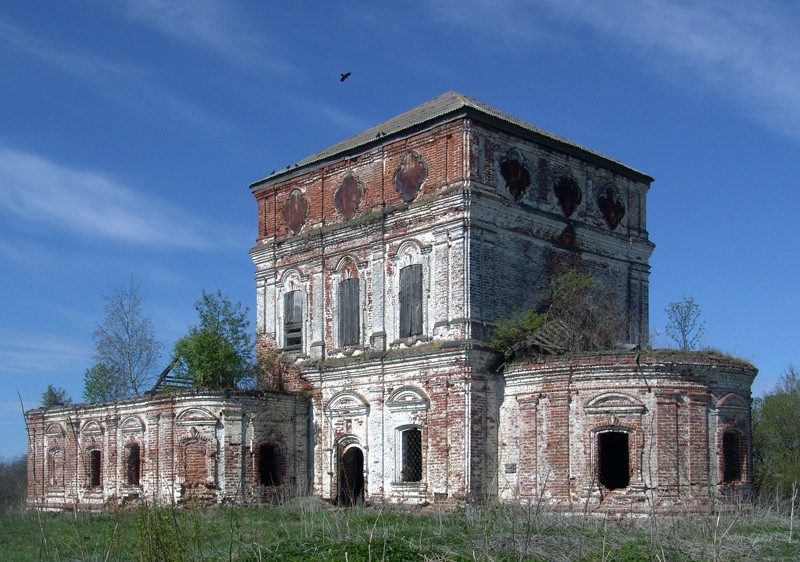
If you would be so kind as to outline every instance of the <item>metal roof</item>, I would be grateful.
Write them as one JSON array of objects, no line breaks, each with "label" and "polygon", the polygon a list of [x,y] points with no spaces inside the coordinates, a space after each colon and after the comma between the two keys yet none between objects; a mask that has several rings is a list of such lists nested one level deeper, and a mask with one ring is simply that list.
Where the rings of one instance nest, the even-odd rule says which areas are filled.
[{"label": "metal roof", "polygon": [[568,152],[579,153],[585,158],[598,161],[619,171],[637,176],[646,181],[652,181],[651,177],[618,161],[533,125],[475,99],[453,91],[449,91],[425,103],[307,157],[252,184],[251,189],[257,188],[261,184],[293,175],[310,166],[332,160],[338,159],[363,150],[370,145],[385,143],[389,138],[442,120],[446,117],[453,118],[464,115],[500,128],[513,129],[517,134],[534,137],[539,141]]}]

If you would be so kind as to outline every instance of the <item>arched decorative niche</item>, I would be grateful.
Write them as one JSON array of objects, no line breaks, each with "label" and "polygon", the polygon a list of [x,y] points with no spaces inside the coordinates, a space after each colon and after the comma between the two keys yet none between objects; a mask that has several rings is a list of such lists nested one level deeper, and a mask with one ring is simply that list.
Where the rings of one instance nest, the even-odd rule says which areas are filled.
[{"label": "arched decorative niche", "polygon": [[51,438],[55,437],[59,437],[63,438],[65,435],[65,431],[62,425],[58,423],[54,422],[48,425],[45,431],[46,436]]},{"label": "arched decorative niche", "polygon": [[175,421],[176,425],[185,426],[215,426],[218,420],[219,419],[209,411],[203,408],[195,407],[191,407],[182,411],[176,416]]},{"label": "arched decorative niche", "polygon": [[87,420],[83,425],[81,429],[81,434],[85,436],[98,436],[102,434],[103,430],[101,424],[96,420]]},{"label": "arched decorative niche", "polygon": [[593,398],[586,404],[585,409],[586,413],[591,415],[610,414],[617,415],[630,414],[643,415],[647,408],[639,401],[626,394],[618,392],[607,392]]},{"label": "arched decorative niche", "polygon": [[127,416],[120,424],[120,430],[124,433],[134,433],[143,432],[145,427],[143,421],[137,416]]},{"label": "arched decorative niche", "polygon": [[387,407],[393,412],[410,411],[422,411],[430,409],[430,401],[425,392],[418,388],[413,386],[402,386],[394,391],[389,397],[386,402]]},{"label": "arched decorative niche", "polygon": [[357,393],[350,391],[341,391],[331,398],[324,408],[326,415],[333,417],[362,416],[367,415],[369,411],[369,404],[367,400]]}]

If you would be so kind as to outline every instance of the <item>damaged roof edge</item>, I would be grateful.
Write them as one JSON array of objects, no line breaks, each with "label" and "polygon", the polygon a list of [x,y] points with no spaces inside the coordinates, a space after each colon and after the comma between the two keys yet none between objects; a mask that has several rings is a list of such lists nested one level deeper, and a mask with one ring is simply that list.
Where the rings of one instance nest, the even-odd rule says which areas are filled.
[{"label": "damaged roof edge", "polygon": [[463,117],[471,118],[479,122],[517,135],[606,167],[614,171],[648,183],[653,181],[652,177],[621,162],[537,127],[475,99],[451,91],[309,156],[250,185],[250,189],[254,192],[276,181],[282,181],[303,173],[309,168],[318,166],[363,152],[373,146],[380,145],[404,135],[414,134],[436,124]]}]

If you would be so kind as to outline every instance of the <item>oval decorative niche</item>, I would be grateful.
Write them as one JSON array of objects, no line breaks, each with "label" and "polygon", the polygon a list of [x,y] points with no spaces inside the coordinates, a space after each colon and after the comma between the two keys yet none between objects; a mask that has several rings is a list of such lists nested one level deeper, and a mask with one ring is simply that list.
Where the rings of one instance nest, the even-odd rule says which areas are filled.
[{"label": "oval decorative niche", "polygon": [[285,225],[296,235],[301,230],[306,221],[309,208],[309,204],[307,199],[303,193],[298,189],[294,189],[289,196],[281,211],[281,214]]},{"label": "oval decorative niche", "polygon": [[334,207],[342,216],[346,220],[352,219],[361,204],[364,194],[364,190],[362,185],[353,174],[347,174],[343,179],[341,183],[334,193],[333,198]]},{"label": "oval decorative niche", "polygon": [[394,176],[394,186],[402,198],[407,203],[413,201],[417,196],[427,176],[428,170],[428,166],[421,157],[420,155],[412,151],[405,154],[401,160],[400,165]]},{"label": "oval decorative niche", "polygon": [[512,149],[500,163],[500,172],[513,199],[517,201],[520,200],[530,185],[531,181],[531,175],[525,164],[524,159],[518,151]]},{"label": "oval decorative niche", "polygon": [[557,181],[554,188],[554,192],[566,217],[570,217],[578,207],[582,201],[582,192],[576,180],[572,176],[562,175]]},{"label": "oval decorative niche", "polygon": [[612,184],[607,184],[601,191],[598,197],[598,206],[607,224],[613,230],[619,225],[625,214],[625,207],[619,195]]}]

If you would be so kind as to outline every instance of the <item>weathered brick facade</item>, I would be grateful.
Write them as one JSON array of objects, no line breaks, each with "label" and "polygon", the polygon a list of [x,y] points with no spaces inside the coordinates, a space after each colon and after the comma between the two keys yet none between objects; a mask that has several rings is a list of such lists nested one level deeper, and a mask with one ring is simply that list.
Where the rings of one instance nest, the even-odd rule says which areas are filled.
[{"label": "weathered brick facade", "polygon": [[[642,513],[660,509],[694,509],[747,494],[752,486],[750,436],[750,386],[756,370],[744,363],[711,355],[634,351],[555,357],[525,364],[503,365],[501,355],[487,343],[496,322],[519,310],[544,307],[552,278],[573,268],[601,280],[624,313],[625,349],[647,350],[649,258],[653,248],[646,229],[646,197],[652,178],[625,165],[529,125],[480,102],[451,92],[281,170],[250,186],[258,205],[258,239],[250,253],[256,266],[257,326],[261,338],[274,340],[296,368],[280,382],[281,388],[310,396],[309,431],[301,414],[302,399],[281,393],[281,405],[294,411],[292,427],[274,426],[282,457],[317,496],[346,505],[360,501],[445,505],[494,497],[542,502],[560,509]],[[152,490],[175,499],[187,480],[202,483],[220,499],[232,499],[230,482],[242,477],[252,483],[257,460],[240,469],[235,459],[252,457],[254,445],[218,446],[219,456],[203,465],[213,447],[186,430]],[[50,444],[50,426],[33,418],[54,415],[49,410],[29,412],[33,444],[32,478],[38,482],[61,469],[43,456],[60,448]],[[120,497],[127,432],[97,423],[115,471],[103,498]],[[130,402],[148,427],[146,411],[163,398]],[[268,446],[258,451],[273,464],[277,452]],[[177,433],[177,422],[157,423]]]},{"label": "weathered brick facade", "polygon": [[[100,509],[106,505],[142,498],[168,504],[190,502],[205,504],[228,502],[258,503],[269,502],[282,493],[305,492],[308,488],[308,400],[299,395],[269,392],[255,393],[185,391],[159,394],[116,402],[63,406],[28,411],[28,505],[49,509]],[[269,467],[261,459],[261,455],[271,450],[273,454]],[[271,470],[274,478],[261,478]]]}]

